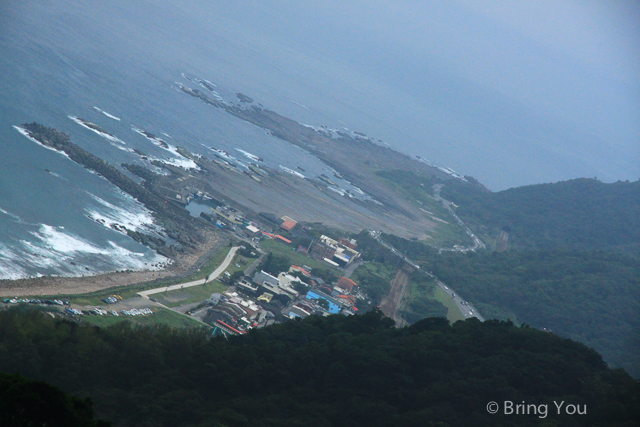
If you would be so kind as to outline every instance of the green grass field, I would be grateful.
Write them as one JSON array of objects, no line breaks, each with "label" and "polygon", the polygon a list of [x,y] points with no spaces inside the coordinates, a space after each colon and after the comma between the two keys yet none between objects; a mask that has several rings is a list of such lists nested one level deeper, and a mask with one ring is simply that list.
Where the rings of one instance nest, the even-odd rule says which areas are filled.
[{"label": "green grass field", "polygon": [[101,327],[106,327],[124,321],[129,321],[135,324],[145,325],[164,324],[169,326],[178,328],[199,327],[204,327],[203,324],[186,316],[164,308],[158,307],[150,307],[155,312],[151,315],[139,316],[114,316],[110,314],[104,316],[90,315],[84,315],[80,318],[87,323]]},{"label": "green grass field", "polygon": [[339,270],[329,264],[322,262],[303,254],[294,251],[292,247],[274,240],[266,239],[260,243],[261,249],[266,252],[271,252],[275,255],[279,255],[287,257],[293,265],[301,266],[306,265],[312,268],[328,269],[337,272]]},{"label": "green grass field", "polygon": [[202,301],[209,298],[212,293],[222,293],[229,287],[216,280],[202,285],[194,286],[192,287],[154,294],[149,296],[157,299],[160,303],[169,307],[175,307]]},{"label": "green grass field", "polygon": [[391,267],[381,263],[371,262],[367,262],[367,263],[358,267],[352,274],[351,279],[357,283],[360,277],[369,275],[371,274],[376,275],[390,282],[395,276],[397,270]]},{"label": "green grass field", "polygon": [[435,299],[442,303],[447,309],[447,318],[451,324],[459,320],[464,320],[465,318],[460,310],[452,299],[450,295],[437,285],[434,291],[434,295]]}]

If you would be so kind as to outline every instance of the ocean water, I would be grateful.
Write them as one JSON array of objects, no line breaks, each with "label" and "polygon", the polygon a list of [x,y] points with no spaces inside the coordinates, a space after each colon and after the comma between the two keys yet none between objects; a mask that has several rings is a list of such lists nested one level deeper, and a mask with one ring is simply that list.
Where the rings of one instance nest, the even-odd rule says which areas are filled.
[{"label": "ocean water", "polygon": [[[234,82],[216,81],[218,63],[211,57],[198,68],[179,52],[187,41],[181,40],[171,45],[165,34],[152,39],[158,28],[138,28],[136,13],[143,14],[145,10],[123,5],[93,7],[80,2],[60,2],[54,10],[47,4],[35,2],[28,6],[16,4],[3,10],[0,25],[0,54],[2,69],[0,115],[0,280],[47,275],[77,276],[115,270],[161,268],[168,260],[110,227],[114,222],[135,230],[162,235],[163,230],[153,223],[152,215],[139,203],[102,178],[78,165],[60,153],[43,147],[24,135],[20,128],[21,123],[36,121],[69,134],[74,142],[90,152],[115,164],[126,162],[147,165],[133,150],[140,150],[150,157],[183,167],[196,166],[176,152],[175,147],[180,146],[210,158],[215,158],[214,149],[226,153],[227,160],[241,168],[253,161],[292,173],[313,177],[323,173],[331,176],[333,170],[307,152],[275,138],[258,128],[187,96],[178,89],[180,84],[200,88],[193,79],[204,78],[216,85],[215,96],[236,103]],[[104,134],[84,126],[81,119],[97,124],[109,133]],[[170,10],[158,12],[158,19],[172,21]],[[358,194],[348,183],[331,177],[345,189]],[[178,32],[186,29],[187,21],[174,23]],[[132,14],[123,23],[120,14],[124,9]],[[163,141],[146,137],[141,131],[151,132]],[[131,40],[115,41],[129,33]]]},{"label": "ocean water", "polygon": [[[430,5],[424,15],[411,13],[414,2],[400,2],[392,11],[405,10],[408,16],[390,14],[386,2],[290,2],[286,0],[222,2],[157,0],[150,2],[79,0],[9,0],[0,2],[0,279],[52,274],[76,275],[131,268],[154,268],[168,261],[108,226],[114,222],[162,234],[143,207],[104,180],[56,152],[46,149],[23,136],[15,126],[35,121],[70,134],[75,144],[113,163],[145,163],[133,150],[164,161],[191,166],[174,151],[179,145],[207,157],[224,152],[230,162],[241,168],[257,156],[268,166],[310,177],[326,174],[341,187],[333,190],[367,198],[346,182],[333,178],[331,169],[310,154],[179,91],[180,84],[196,88],[195,77],[212,82],[219,97],[237,104],[235,92],[242,92],[268,108],[308,125],[358,131],[394,148],[475,177],[493,189],[586,176],[606,180],[637,179],[639,153],[637,120],[615,120],[633,116],[612,96],[611,108],[600,107],[602,94],[591,91],[612,84],[606,75],[594,77],[565,58],[539,63],[548,70],[560,70],[583,86],[579,94],[594,92],[593,100],[576,101],[597,111],[597,120],[562,119],[555,109],[543,112],[513,96],[509,87],[498,88],[476,78],[473,63],[463,63],[465,74],[454,67],[456,48],[436,33],[444,28],[474,28],[478,35],[491,35],[497,43],[512,39],[458,4]],[[529,54],[539,47],[519,38],[514,51]],[[98,124],[111,135],[101,135],[81,125],[79,118]],[[152,132],[165,142],[147,138],[141,131]],[[636,97],[637,85],[624,92]],[[435,24],[423,26],[422,17]]]}]

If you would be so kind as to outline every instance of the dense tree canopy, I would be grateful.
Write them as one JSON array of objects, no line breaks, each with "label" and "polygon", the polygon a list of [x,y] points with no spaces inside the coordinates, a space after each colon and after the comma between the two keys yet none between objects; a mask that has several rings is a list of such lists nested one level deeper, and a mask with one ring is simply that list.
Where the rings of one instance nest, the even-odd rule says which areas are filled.
[{"label": "dense tree canopy", "polygon": [[[361,316],[311,317],[253,331],[243,337],[209,339],[206,331],[179,331],[164,327],[133,327],[126,323],[103,329],[53,319],[39,312],[15,313],[11,311],[0,313],[0,371],[19,372],[31,378],[45,380],[79,396],[92,396],[99,416],[113,420],[115,426],[405,426],[552,425],[575,426],[634,426],[639,423],[640,397],[639,384],[623,371],[608,369],[599,354],[584,345],[530,328],[518,328],[509,322],[471,320],[450,325],[444,318],[429,318],[404,329],[393,328],[393,322],[375,310]],[[546,420],[535,416],[488,415],[486,407],[491,400],[550,404],[555,400],[588,406],[586,416],[550,414]]]},{"label": "dense tree canopy", "polygon": [[82,399],[67,395],[58,388],[43,382],[30,380],[19,375],[0,374],[0,425],[7,427],[29,427],[33,426],[66,427],[70,426],[79,427],[110,427],[110,423],[103,421],[94,422],[92,403],[90,399]]},{"label": "dense tree canopy", "polygon": [[585,343],[602,353],[605,358],[616,366],[623,366],[636,377],[640,376],[640,318],[640,260],[615,253],[555,250],[551,251],[510,252],[496,253],[443,254],[426,260],[424,265],[466,299],[474,304],[486,318],[513,319],[541,328],[548,328],[557,333]]},{"label": "dense tree canopy", "polygon": [[640,256],[640,181],[605,184],[594,179],[576,179],[557,183],[530,185],[493,193],[480,190],[478,186],[455,181],[447,182],[442,190],[442,196],[458,204],[457,214],[472,227],[495,238],[500,230],[506,229],[510,231],[509,241],[513,249],[535,249],[560,248],[591,250],[616,250]]}]

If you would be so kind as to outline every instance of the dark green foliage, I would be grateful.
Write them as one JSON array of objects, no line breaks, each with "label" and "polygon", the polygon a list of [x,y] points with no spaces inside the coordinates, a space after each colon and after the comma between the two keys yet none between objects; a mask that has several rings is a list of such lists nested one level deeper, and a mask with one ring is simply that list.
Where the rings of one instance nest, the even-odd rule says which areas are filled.
[{"label": "dark green foliage", "polygon": [[242,246],[237,250],[237,253],[242,256],[248,258],[257,258],[258,256],[258,252],[256,248],[246,242],[242,242]]},{"label": "dark green foliage", "polygon": [[318,277],[325,281],[327,283],[332,283],[337,281],[338,279],[338,275],[333,271],[327,268],[314,268],[312,271],[312,275],[316,277]]},{"label": "dark green foliage", "polygon": [[445,317],[447,314],[447,308],[441,303],[433,298],[433,292],[436,285],[434,279],[420,271],[415,270],[411,275],[409,285],[411,288],[410,294],[405,297],[403,308],[400,312],[401,316],[409,323],[411,324],[428,317]]},{"label": "dark green foliage", "polygon": [[108,427],[112,424],[104,421],[94,421],[92,403],[90,399],[81,399],[77,397],[67,395],[58,388],[43,382],[30,380],[19,375],[11,375],[0,373],[0,425],[7,427],[28,427],[33,426],[66,427],[70,426],[79,427]]},{"label": "dark green foliage", "polygon": [[445,254],[432,260],[426,267],[470,302],[474,303],[485,317],[515,315],[518,320],[539,328],[544,327],[593,347],[615,366],[622,366],[635,376],[640,378],[640,318],[640,260],[614,253],[571,251],[518,252],[499,253],[469,254]]},{"label": "dark green foliage", "polygon": [[323,308],[327,310],[329,309],[329,302],[324,299],[319,299],[318,301],[318,305]]},{"label": "dark green foliage", "polygon": [[231,283],[235,284],[236,282],[244,277],[244,272],[241,270],[236,270],[238,271],[234,271],[229,278],[230,283]]},{"label": "dark green foliage", "polygon": [[54,319],[36,312],[20,314],[0,312],[0,370],[16,372],[53,383],[74,394],[93,397],[98,415],[112,419],[116,426],[370,426],[541,426],[545,420],[532,416],[488,415],[485,408],[489,400],[552,404],[555,400],[588,405],[587,416],[551,416],[545,421],[565,426],[633,426],[639,423],[640,395],[638,383],[621,370],[609,370],[598,354],[581,344],[530,328],[517,328],[507,322],[460,321],[451,327],[444,319],[430,318],[404,329],[393,329],[393,322],[376,310],[361,316],[312,317],[253,331],[242,337],[208,339],[204,331],[178,331],[164,327],[132,327],[124,323],[103,330]]},{"label": "dark green foliage", "polygon": [[395,266],[398,266],[398,256],[394,254],[388,249],[383,246],[366,231],[362,231],[362,232],[354,236],[357,240],[362,259],[366,261],[374,261],[380,263],[384,263]]},{"label": "dark green foliage", "polygon": [[284,256],[271,253],[269,253],[263,260],[257,269],[262,270],[272,275],[277,276],[281,272],[289,270],[291,264],[288,258]]},{"label": "dark green foliage", "polygon": [[437,249],[436,249],[421,242],[408,240],[394,235],[383,233],[382,238],[383,240],[405,255],[410,257],[419,259],[437,254]]},{"label": "dark green foliage", "polygon": [[442,196],[458,204],[457,214],[472,227],[495,237],[505,226],[510,228],[510,246],[515,249],[539,249],[563,247],[574,249],[599,250],[617,250],[636,255],[640,254],[640,181],[605,184],[594,179],[576,179],[557,183],[525,186],[494,193],[483,191],[476,186],[458,181],[447,182],[442,190]]},{"label": "dark green foliage", "polygon": [[382,300],[390,291],[391,287],[390,282],[390,278],[386,278],[369,271],[358,271],[359,274],[354,278],[360,287],[371,299],[375,305],[379,305]]}]

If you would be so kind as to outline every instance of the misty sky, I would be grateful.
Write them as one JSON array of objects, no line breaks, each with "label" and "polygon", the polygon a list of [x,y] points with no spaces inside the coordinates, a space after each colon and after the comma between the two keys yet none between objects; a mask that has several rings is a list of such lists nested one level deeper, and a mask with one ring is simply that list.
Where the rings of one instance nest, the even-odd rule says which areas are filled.
[{"label": "misty sky", "polygon": [[[319,60],[332,65],[334,70],[317,77],[309,64],[309,79],[325,78],[336,82],[336,99],[347,93],[365,115],[368,105],[372,110],[371,122],[350,124],[364,127],[402,150],[477,177],[494,189],[589,175],[605,181],[640,178],[640,9],[638,2],[591,2],[562,0],[529,2],[461,0],[450,2],[398,1],[366,1],[270,2],[229,2],[213,11],[198,9],[202,16],[215,12],[259,32],[262,40],[243,40],[246,45],[279,50],[284,55],[305,57],[310,65]],[[304,105],[314,105],[314,99],[302,99]]]}]

